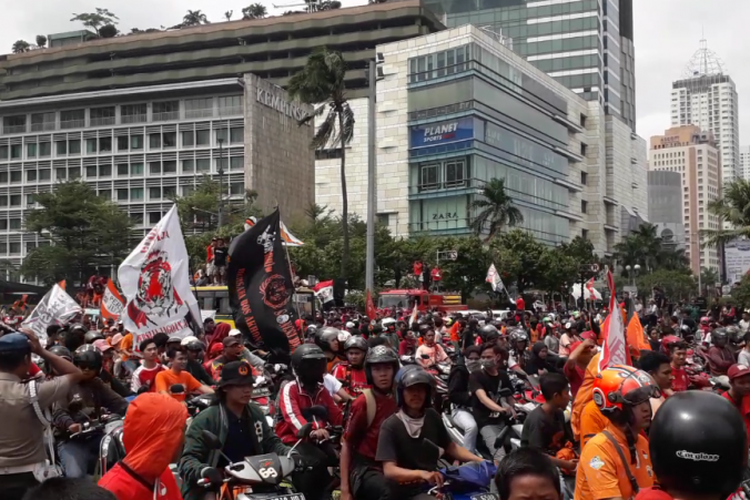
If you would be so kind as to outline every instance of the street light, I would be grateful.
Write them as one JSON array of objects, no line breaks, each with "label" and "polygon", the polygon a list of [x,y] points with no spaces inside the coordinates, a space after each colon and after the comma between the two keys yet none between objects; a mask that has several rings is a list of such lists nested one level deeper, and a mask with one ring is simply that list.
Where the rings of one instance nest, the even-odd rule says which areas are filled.
[{"label": "street light", "polygon": [[377,159],[376,152],[376,83],[384,78],[381,65],[384,61],[383,54],[378,52],[375,59],[369,61],[367,73],[368,81],[368,162],[367,215],[366,246],[366,281],[365,288],[372,291],[374,287],[375,245],[375,234],[377,203],[376,198],[376,163]]},{"label": "street light", "polygon": [[219,166],[218,170],[220,191],[218,211],[218,228],[221,229],[223,222],[223,179],[224,171],[223,158],[223,149],[224,137],[219,137],[217,138],[219,145]]},{"label": "street light", "polygon": [[[635,286],[635,278],[639,273],[641,266],[638,264],[633,265],[635,266],[627,265],[625,267],[631,282],[631,285]],[[631,270],[633,271],[631,274]]]}]

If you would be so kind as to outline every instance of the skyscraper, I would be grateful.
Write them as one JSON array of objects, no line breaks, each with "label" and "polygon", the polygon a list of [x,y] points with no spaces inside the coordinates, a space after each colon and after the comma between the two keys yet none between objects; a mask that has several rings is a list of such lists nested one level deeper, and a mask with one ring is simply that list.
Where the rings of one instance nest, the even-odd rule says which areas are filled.
[{"label": "skyscraper", "polygon": [[425,6],[441,16],[444,23],[450,27],[472,24],[482,29],[511,38],[513,50],[531,63],[586,99],[598,101],[604,105],[606,114],[620,117],[633,131],[635,127],[635,92],[632,0],[425,0]]},{"label": "skyscraper", "polygon": [[750,146],[742,146],[740,149],[740,174],[745,180],[750,180]]},{"label": "skyscraper", "polygon": [[740,165],[738,106],[738,96],[735,85],[731,77],[725,74],[723,66],[716,54],[708,49],[705,38],[690,61],[683,79],[673,82],[671,97],[671,126],[697,125],[705,132],[710,132],[715,139],[721,155],[722,183],[729,182],[743,175]]}]

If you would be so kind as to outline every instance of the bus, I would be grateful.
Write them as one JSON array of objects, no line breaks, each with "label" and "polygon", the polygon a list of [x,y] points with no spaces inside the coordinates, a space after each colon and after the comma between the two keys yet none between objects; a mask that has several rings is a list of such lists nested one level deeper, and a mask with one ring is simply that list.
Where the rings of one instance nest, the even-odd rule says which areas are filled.
[{"label": "bus", "polygon": [[[229,323],[233,329],[235,325],[230,305],[228,286],[199,286],[197,287],[191,287],[195,295],[201,310],[206,311],[215,311],[214,320]],[[293,300],[299,315],[303,315],[307,314],[311,315],[315,315],[315,299],[313,290],[305,287],[301,287],[296,289],[293,296]]]}]

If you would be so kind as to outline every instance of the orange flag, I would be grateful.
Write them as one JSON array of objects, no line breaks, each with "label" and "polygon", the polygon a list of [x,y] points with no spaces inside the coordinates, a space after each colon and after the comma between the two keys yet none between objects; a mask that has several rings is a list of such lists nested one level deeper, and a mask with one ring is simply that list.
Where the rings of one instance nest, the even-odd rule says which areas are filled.
[{"label": "orange flag", "polygon": [[63,289],[61,290],[66,290],[66,280],[63,280],[58,283],[58,286]]},{"label": "orange flag", "polygon": [[627,336],[627,343],[629,347],[634,347],[639,350],[651,350],[650,344],[646,341],[641,323],[637,314],[633,314],[631,319],[627,326],[626,334]]},{"label": "orange flag", "polygon": [[124,309],[125,301],[115,285],[111,279],[109,279],[102,299],[100,308],[101,314],[105,319],[110,319],[117,320]]},{"label": "orange flag", "polygon": [[377,312],[375,307],[373,301],[369,288],[366,292],[366,313],[368,317],[372,320],[376,320],[377,316]]}]

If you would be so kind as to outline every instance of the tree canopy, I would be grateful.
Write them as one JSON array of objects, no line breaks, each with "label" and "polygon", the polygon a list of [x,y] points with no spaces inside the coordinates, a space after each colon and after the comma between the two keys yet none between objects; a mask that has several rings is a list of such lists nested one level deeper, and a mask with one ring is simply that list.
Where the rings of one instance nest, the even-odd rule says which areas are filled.
[{"label": "tree canopy", "polygon": [[483,186],[481,196],[472,202],[472,209],[478,211],[470,224],[476,234],[480,235],[487,231],[486,242],[492,239],[506,226],[515,226],[523,223],[524,218],[521,212],[513,203],[512,199],[506,192],[505,179],[493,178]]},{"label": "tree canopy", "polygon": [[107,9],[96,7],[94,13],[73,13],[73,17],[69,20],[72,22],[78,22],[82,23],[84,27],[89,28],[95,31],[97,35],[102,36],[101,29],[105,26],[116,26],[119,21],[119,17]]}]

